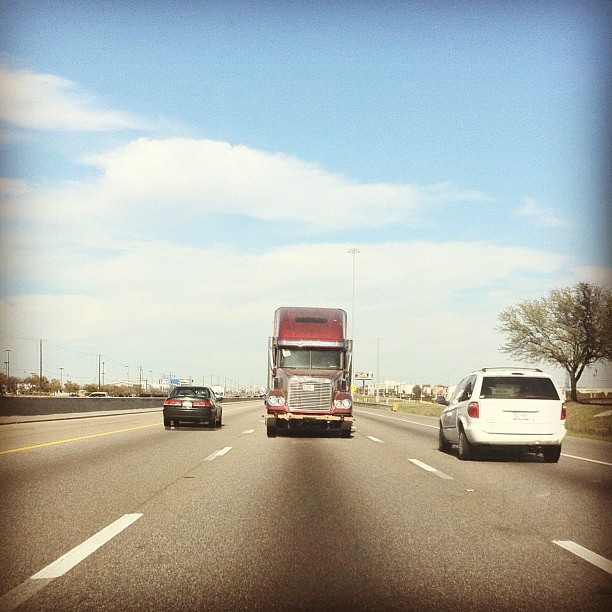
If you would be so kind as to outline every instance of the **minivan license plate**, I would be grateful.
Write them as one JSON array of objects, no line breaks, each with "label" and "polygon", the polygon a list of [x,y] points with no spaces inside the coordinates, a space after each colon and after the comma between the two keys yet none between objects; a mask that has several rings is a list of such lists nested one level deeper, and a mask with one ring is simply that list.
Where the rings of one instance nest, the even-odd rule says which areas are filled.
[{"label": "minivan license plate", "polygon": [[514,415],[514,420],[529,420],[531,416],[530,413],[526,412],[515,412]]}]

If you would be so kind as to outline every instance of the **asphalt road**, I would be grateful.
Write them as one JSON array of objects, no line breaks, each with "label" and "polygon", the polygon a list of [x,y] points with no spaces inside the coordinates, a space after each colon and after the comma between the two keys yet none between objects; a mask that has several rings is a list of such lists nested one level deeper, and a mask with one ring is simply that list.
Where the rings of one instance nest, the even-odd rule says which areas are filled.
[{"label": "asphalt road", "polygon": [[164,430],[160,411],[0,426],[0,473],[2,492],[0,511],[0,610],[460,610],[608,610],[612,599],[612,445],[567,437],[559,464],[548,464],[534,455],[505,456],[494,454],[470,463],[437,451],[436,420],[367,408],[358,410],[352,439],[311,435],[267,438],[262,421],[263,405],[260,401],[225,406],[222,429],[190,428]]}]

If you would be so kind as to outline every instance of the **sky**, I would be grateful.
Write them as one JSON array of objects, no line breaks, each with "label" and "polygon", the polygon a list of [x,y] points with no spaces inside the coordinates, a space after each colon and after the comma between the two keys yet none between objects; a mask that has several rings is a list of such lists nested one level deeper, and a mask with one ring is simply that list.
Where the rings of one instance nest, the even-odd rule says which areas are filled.
[{"label": "sky", "polygon": [[[15,377],[39,372],[41,352],[44,377],[97,384],[102,366],[105,382],[141,379],[155,382],[165,374],[233,387],[267,383],[267,342],[278,306],[340,307],[347,310],[356,371],[372,371],[377,379],[419,384],[452,384],[476,368],[520,364],[502,351],[498,315],[505,308],[584,281],[611,288],[609,146],[610,33],[612,10],[608,2],[523,1],[210,1],[194,2],[0,0],[0,352]],[[612,387],[612,377],[602,368],[585,373],[580,385]],[[546,366],[563,383],[562,371]]]}]

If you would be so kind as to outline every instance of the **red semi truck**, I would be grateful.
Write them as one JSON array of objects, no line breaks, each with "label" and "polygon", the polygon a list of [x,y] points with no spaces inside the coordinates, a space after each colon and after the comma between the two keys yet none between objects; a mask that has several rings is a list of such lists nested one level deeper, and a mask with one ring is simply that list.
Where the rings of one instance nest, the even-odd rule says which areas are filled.
[{"label": "red semi truck", "polygon": [[352,341],[347,338],[347,315],[343,309],[296,307],[281,307],[275,311],[273,333],[268,345],[269,370],[265,417],[268,437],[275,437],[278,430],[311,427],[338,430],[341,437],[350,437],[353,420],[351,391],[352,365],[351,355]]}]

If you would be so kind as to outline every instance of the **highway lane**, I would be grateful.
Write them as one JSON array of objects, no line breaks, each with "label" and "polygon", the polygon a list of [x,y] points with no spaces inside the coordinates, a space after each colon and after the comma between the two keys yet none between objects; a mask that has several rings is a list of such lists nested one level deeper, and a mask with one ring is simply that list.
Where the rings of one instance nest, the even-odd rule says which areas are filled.
[{"label": "highway lane", "polygon": [[[315,609],[426,610],[483,608],[539,610],[606,609],[612,590],[612,576],[604,569],[553,542],[570,540],[610,560],[611,466],[563,457],[558,464],[545,464],[534,457],[492,458],[467,463],[437,451],[435,420],[366,409],[359,410],[352,440],[321,436],[296,436],[267,439],[261,419],[262,401],[225,407],[222,430],[192,429],[163,430],[160,413],[0,427],[1,451],[57,441],[72,441],[0,454],[3,497],[1,593],[0,609],[9,609],[27,596],[19,610],[156,610]],[[43,568],[126,514],[137,519],[58,578],[30,578]],[[578,441],[571,454],[590,453],[589,441]],[[609,446],[594,445],[596,458],[604,457]]]}]

